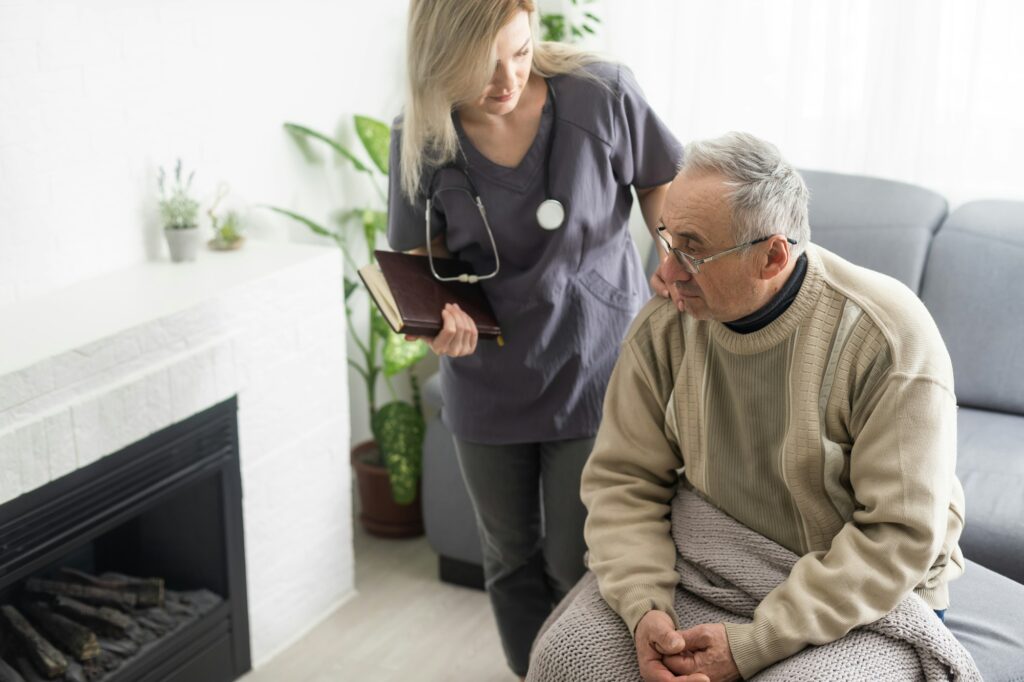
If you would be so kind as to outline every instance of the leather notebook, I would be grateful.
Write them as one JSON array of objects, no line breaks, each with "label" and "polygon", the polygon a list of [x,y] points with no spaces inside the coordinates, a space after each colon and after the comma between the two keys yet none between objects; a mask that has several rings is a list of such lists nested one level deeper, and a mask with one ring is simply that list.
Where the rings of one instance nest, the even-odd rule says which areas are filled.
[{"label": "leather notebook", "polygon": [[[377,264],[369,264],[359,269],[359,275],[381,313],[395,332],[404,334],[433,337],[442,329],[442,311],[446,303],[455,303],[474,320],[480,338],[496,338],[501,342],[501,330],[480,283],[442,282],[433,277],[427,256],[376,250]],[[434,257],[434,266],[440,276],[448,277],[474,273],[471,265],[454,259]]]}]

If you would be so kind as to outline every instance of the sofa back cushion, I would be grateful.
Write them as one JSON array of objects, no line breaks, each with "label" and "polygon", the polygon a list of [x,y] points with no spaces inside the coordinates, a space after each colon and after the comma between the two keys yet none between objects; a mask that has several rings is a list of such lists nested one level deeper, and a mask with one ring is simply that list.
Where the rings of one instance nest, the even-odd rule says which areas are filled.
[{"label": "sofa back cushion", "polygon": [[953,212],[939,230],[934,240],[924,276],[921,297],[936,321],[952,358],[957,395],[960,405],[1024,414],[1024,280],[1018,278],[1024,275],[1024,202],[988,200],[968,203]]},{"label": "sofa back cushion", "polygon": [[918,293],[930,241],[947,214],[947,202],[941,195],[920,187],[890,180],[822,171],[800,170],[810,192],[809,215],[812,241],[854,263],[894,277]]}]

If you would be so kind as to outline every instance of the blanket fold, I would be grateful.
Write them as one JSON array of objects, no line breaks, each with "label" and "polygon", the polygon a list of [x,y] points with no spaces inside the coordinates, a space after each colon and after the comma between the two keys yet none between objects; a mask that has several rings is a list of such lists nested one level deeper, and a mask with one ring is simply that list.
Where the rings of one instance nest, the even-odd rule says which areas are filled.
[{"label": "blanket fold", "polygon": [[[690,490],[681,487],[672,503],[672,532],[677,551],[676,569],[681,579],[675,593],[675,607],[682,629],[703,623],[749,623],[759,602],[787,577],[798,556],[733,519]],[[762,682],[809,680],[859,681],[864,680],[976,681],[982,679],[970,655],[917,594],[909,594],[894,610],[876,622],[855,629],[839,640],[822,646],[811,646],[761,671],[752,679]],[[640,679],[633,640],[625,624],[600,596],[595,575],[587,573],[544,624],[534,645],[527,682],[618,682]]]}]

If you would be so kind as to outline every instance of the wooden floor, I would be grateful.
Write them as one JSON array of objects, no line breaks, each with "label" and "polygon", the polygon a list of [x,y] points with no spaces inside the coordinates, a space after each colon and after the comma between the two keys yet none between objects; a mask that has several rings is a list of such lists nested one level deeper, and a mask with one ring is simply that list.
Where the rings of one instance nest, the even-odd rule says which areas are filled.
[{"label": "wooden floor", "polygon": [[241,682],[383,682],[403,680],[458,682],[518,682],[506,666],[486,593],[441,583],[437,577],[437,558],[423,537],[412,540],[383,540],[367,535],[358,525],[354,534],[357,594],[302,639],[259,669],[241,678]]}]

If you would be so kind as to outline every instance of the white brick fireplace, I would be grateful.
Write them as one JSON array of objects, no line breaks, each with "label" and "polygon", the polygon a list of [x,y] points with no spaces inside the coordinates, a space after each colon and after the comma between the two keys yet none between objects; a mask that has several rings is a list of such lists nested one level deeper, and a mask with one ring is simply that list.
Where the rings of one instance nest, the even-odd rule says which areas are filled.
[{"label": "white brick fireplace", "polygon": [[253,662],[257,666],[304,633],[353,592],[353,565],[348,454],[349,433],[345,355],[345,325],[338,251],[320,247],[252,242],[238,253],[203,253],[195,264],[148,263],[132,266],[0,308],[0,504],[69,473],[237,393],[246,555]]}]

